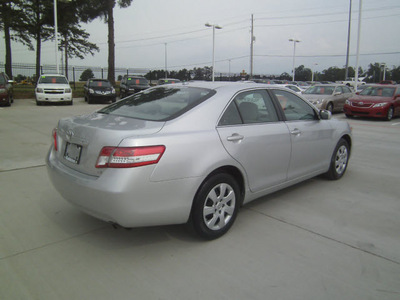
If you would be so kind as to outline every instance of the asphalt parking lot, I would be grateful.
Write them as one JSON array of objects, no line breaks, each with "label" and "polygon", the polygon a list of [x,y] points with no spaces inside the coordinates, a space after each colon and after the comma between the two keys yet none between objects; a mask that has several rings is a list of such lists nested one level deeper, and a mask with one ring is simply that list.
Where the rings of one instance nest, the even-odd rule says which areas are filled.
[{"label": "asphalt parking lot", "polygon": [[[114,228],[110,225],[86,215],[69,205],[52,187],[47,176],[44,159],[51,142],[51,132],[61,117],[91,112],[105,105],[88,105],[81,99],[74,99],[74,106],[36,106],[33,100],[15,100],[11,107],[0,107],[0,299],[86,299],[308,299],[400,299],[400,117],[389,122],[366,119],[349,119],[353,129],[353,149],[348,171],[341,180],[333,182],[318,177],[277,193],[259,199],[242,208],[236,221],[230,232],[218,240],[204,242],[189,234],[183,226],[167,226],[127,230]],[[344,114],[335,114],[334,118],[345,119]]]}]

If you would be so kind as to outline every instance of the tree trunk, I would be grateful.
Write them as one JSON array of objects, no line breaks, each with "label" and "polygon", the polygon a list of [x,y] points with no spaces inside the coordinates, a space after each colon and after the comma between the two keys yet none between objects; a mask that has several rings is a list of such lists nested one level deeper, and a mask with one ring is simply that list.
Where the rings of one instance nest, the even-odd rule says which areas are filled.
[{"label": "tree trunk", "polygon": [[[8,76],[11,80],[12,78],[12,61],[11,44],[10,27],[9,23],[10,21],[9,16],[3,16],[4,28],[5,48],[5,72]],[[3,3],[3,11],[10,11],[10,9],[7,4],[8,3]]]},{"label": "tree trunk", "polygon": [[114,86],[115,84],[115,53],[114,34],[114,26],[113,9],[115,5],[115,0],[107,0],[108,28],[108,79]]},{"label": "tree trunk", "polygon": [[[40,25],[36,25],[36,74],[35,82],[37,82],[41,72],[40,68],[41,66],[41,30]],[[40,19],[40,15],[39,0],[37,0],[36,3],[37,7],[36,12],[36,24],[39,24]]]},{"label": "tree trunk", "polygon": [[68,80],[68,42],[67,37],[68,39],[67,35],[64,35],[64,43],[65,59],[65,75],[67,78]]}]

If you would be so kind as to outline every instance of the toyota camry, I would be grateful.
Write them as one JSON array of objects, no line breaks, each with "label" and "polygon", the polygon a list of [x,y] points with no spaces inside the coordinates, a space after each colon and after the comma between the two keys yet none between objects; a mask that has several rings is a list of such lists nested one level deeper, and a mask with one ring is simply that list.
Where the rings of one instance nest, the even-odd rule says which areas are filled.
[{"label": "toyota camry", "polygon": [[190,82],[154,87],[130,96],[90,114],[60,119],[52,134],[53,142],[46,158],[48,174],[54,186],[65,199],[86,213],[108,222],[129,228],[133,227],[187,223],[203,238],[212,239],[222,236],[230,229],[242,205],[265,195],[321,174],[333,180],[341,178],[345,173],[349,161],[352,142],[350,126],[347,122],[332,118],[329,111],[319,110],[300,96],[283,87],[253,83],[201,82]]}]

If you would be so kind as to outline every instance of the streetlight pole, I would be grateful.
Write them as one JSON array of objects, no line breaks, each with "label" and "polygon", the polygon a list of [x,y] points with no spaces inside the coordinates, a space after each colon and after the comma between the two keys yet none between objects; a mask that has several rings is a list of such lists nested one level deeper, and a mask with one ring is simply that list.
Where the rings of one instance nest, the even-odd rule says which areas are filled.
[{"label": "streetlight pole", "polygon": [[301,41],[299,40],[293,39],[289,39],[289,41],[293,42],[294,47],[293,54],[293,72],[292,81],[295,81],[295,55],[296,47],[296,43],[298,43]]},{"label": "streetlight pole", "polygon": [[54,0],[54,25],[55,43],[55,53],[56,69],[56,73],[59,74],[59,70],[58,55],[58,30],[57,13],[57,0]]},{"label": "streetlight pole", "polygon": [[212,59],[212,80],[214,83],[215,66],[215,29],[222,29],[221,25],[220,27],[219,25],[206,23],[205,26],[208,27],[212,27],[213,29],[213,42]]},{"label": "streetlight pole", "polygon": [[[312,70],[312,80],[310,81],[314,82],[314,73],[315,71],[313,67]],[[319,63],[314,63],[315,66],[319,65],[317,64]]]},{"label": "streetlight pole", "polygon": [[169,77],[167,75],[167,43],[165,43],[165,78]]}]

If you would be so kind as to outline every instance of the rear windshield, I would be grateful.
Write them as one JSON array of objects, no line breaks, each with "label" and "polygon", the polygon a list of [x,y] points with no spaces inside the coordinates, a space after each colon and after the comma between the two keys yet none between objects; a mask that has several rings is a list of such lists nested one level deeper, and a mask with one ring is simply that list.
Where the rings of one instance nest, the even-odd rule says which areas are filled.
[{"label": "rear windshield", "polygon": [[113,86],[109,83],[111,82],[99,80],[92,80],[89,82],[89,86],[92,87],[104,87],[108,88]]},{"label": "rear windshield", "polygon": [[43,83],[58,84],[68,84],[68,82],[66,78],[62,76],[41,76],[39,80],[39,83]]},{"label": "rear windshield", "polygon": [[127,85],[148,85],[148,82],[146,78],[127,78]]},{"label": "rear windshield", "polygon": [[393,87],[373,87],[369,86],[360,92],[360,95],[376,96],[387,97],[393,97],[395,90],[395,88]]},{"label": "rear windshield", "polygon": [[170,120],[179,116],[215,94],[215,91],[208,89],[189,87],[180,87],[172,86],[174,87],[168,86],[152,88],[133,95],[100,110],[99,113],[103,113],[152,121],[165,121]]}]

